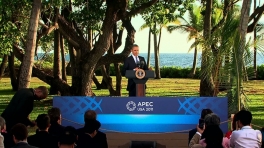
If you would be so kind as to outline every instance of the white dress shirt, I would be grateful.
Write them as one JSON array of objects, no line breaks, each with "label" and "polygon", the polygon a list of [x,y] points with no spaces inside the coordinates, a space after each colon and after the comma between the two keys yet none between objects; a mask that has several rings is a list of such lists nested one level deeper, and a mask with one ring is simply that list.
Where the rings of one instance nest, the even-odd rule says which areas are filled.
[{"label": "white dress shirt", "polygon": [[[132,54],[132,56],[136,64],[137,64],[137,61],[139,62],[140,61],[138,55],[137,57]],[[136,59],[137,59],[137,60],[136,60]]]},{"label": "white dress shirt", "polygon": [[231,135],[230,142],[230,147],[235,148],[259,148],[261,147],[262,135],[260,131],[259,130],[255,130],[253,129],[249,126],[245,126],[240,129],[242,130],[233,131]]}]

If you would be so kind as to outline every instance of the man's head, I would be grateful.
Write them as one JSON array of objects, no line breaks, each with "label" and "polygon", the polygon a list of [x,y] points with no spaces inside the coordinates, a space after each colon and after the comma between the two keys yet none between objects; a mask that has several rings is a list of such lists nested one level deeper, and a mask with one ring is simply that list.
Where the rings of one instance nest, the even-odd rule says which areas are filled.
[{"label": "man's head", "polygon": [[252,119],[252,115],[250,111],[242,110],[240,111],[236,114],[236,119],[238,123],[238,127],[241,128],[244,126],[250,126]]},{"label": "man's head", "polygon": [[46,98],[48,95],[48,89],[44,86],[39,86],[39,87],[35,89],[35,95],[37,98],[37,100],[41,100]]},{"label": "man's head", "polygon": [[213,113],[211,109],[203,109],[201,113],[201,119],[204,119],[207,114]]},{"label": "man's head", "polygon": [[99,129],[101,125],[101,123],[100,122],[96,120],[93,120],[91,121],[85,125],[84,130],[85,128],[85,132],[89,134],[92,138],[97,134],[97,132]]},{"label": "man's head", "polygon": [[0,117],[0,127],[1,131],[4,130],[6,130],[6,123],[4,118],[2,117]]},{"label": "man's head", "polygon": [[75,143],[77,140],[77,132],[75,128],[70,126],[66,126],[68,127],[65,127],[64,132],[59,138],[59,146],[60,148],[62,147],[67,148],[65,147],[70,148],[74,148]]},{"label": "man's head", "polygon": [[208,114],[207,114],[204,119],[205,125],[206,127],[210,125],[220,125],[220,119],[216,114],[212,113]]},{"label": "man's head", "polygon": [[48,110],[48,114],[50,118],[50,122],[51,124],[55,124],[56,123],[61,124],[61,112],[59,108],[55,107],[52,108]]},{"label": "man's head", "polygon": [[138,56],[139,54],[139,46],[135,44],[134,45],[133,44],[131,48],[131,52],[134,56]]},{"label": "man's head", "polygon": [[96,120],[97,116],[97,113],[93,110],[87,110],[84,115],[84,119],[85,123],[91,120]]},{"label": "man's head", "polygon": [[28,136],[28,132],[27,127],[23,124],[19,123],[15,125],[14,125],[11,130],[11,134],[12,132],[14,142],[17,143],[21,141],[26,141]]},{"label": "man's head", "polygon": [[37,125],[39,129],[39,130],[43,131],[47,131],[50,126],[50,119],[48,115],[46,114],[41,114],[39,115],[38,116],[36,120],[37,124]]}]

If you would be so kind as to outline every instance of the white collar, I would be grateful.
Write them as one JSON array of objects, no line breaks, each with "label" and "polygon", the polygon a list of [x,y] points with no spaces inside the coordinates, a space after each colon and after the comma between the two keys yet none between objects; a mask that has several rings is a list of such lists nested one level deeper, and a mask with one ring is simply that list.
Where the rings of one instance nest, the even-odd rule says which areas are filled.
[{"label": "white collar", "polygon": [[241,130],[246,129],[253,129],[249,126],[243,126],[241,129]]}]

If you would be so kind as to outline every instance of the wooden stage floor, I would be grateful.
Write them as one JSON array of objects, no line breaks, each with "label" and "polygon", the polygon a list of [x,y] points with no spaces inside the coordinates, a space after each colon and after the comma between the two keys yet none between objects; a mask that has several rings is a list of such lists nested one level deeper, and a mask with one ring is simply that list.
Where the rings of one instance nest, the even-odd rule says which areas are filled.
[{"label": "wooden stage floor", "polygon": [[131,140],[140,141],[156,141],[157,143],[157,147],[155,148],[188,148],[188,133],[166,133],[158,134],[160,133],[149,134],[141,133],[143,134],[133,133],[106,133],[108,142],[108,148],[129,148],[130,142]]}]

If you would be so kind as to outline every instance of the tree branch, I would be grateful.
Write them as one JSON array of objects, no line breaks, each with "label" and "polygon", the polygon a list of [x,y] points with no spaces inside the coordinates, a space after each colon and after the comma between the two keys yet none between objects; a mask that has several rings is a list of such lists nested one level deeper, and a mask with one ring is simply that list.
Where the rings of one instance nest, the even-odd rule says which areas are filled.
[{"label": "tree branch", "polygon": [[[32,74],[37,77],[41,80],[50,85],[56,87],[60,91],[62,95],[72,95],[71,91],[71,87],[67,84],[67,82],[63,80],[58,77],[53,77],[47,74],[38,68],[34,65],[33,64]],[[22,61],[23,59],[24,53],[23,55],[22,49],[20,49],[17,45],[13,45],[14,49],[13,51],[15,56],[18,60]]]},{"label": "tree branch", "polygon": [[123,63],[124,61],[129,55],[131,51],[131,47],[134,43],[135,33],[136,32],[129,19],[124,19],[122,20],[123,24],[123,27],[125,27],[127,31],[127,36],[124,49],[123,49],[122,53],[118,54],[110,55],[108,54],[100,58],[100,59],[97,64],[95,69],[97,69],[103,65],[107,64],[116,63]]},{"label": "tree branch", "polygon": [[223,17],[219,22],[219,23],[212,28],[211,33],[211,34],[217,29],[221,26],[223,25],[226,20],[229,9],[232,5],[229,5],[229,0],[224,0],[223,16]]},{"label": "tree branch", "polygon": [[249,21],[250,22],[258,15],[263,13],[264,9],[264,3],[261,7],[257,7],[254,11],[250,16]]},{"label": "tree branch", "polygon": [[71,27],[70,23],[65,20],[61,15],[58,15],[58,23],[59,27],[58,29],[59,31],[70,44],[71,42],[71,45],[75,47],[76,50],[81,48],[82,41],[78,38],[80,38],[76,32],[75,29]]},{"label": "tree branch", "polygon": [[261,17],[264,11],[264,3],[261,7],[257,7],[253,13],[251,15],[248,22],[251,22],[253,18],[253,22],[247,27],[247,33],[249,33],[253,32],[255,28],[257,25],[257,24]]},{"label": "tree branch", "polygon": [[152,0],[146,3],[144,3],[140,6],[136,8],[131,10],[131,11],[126,13],[125,17],[128,18],[132,16],[134,16],[147,8],[153,5],[157,2],[159,1],[157,0]]}]

